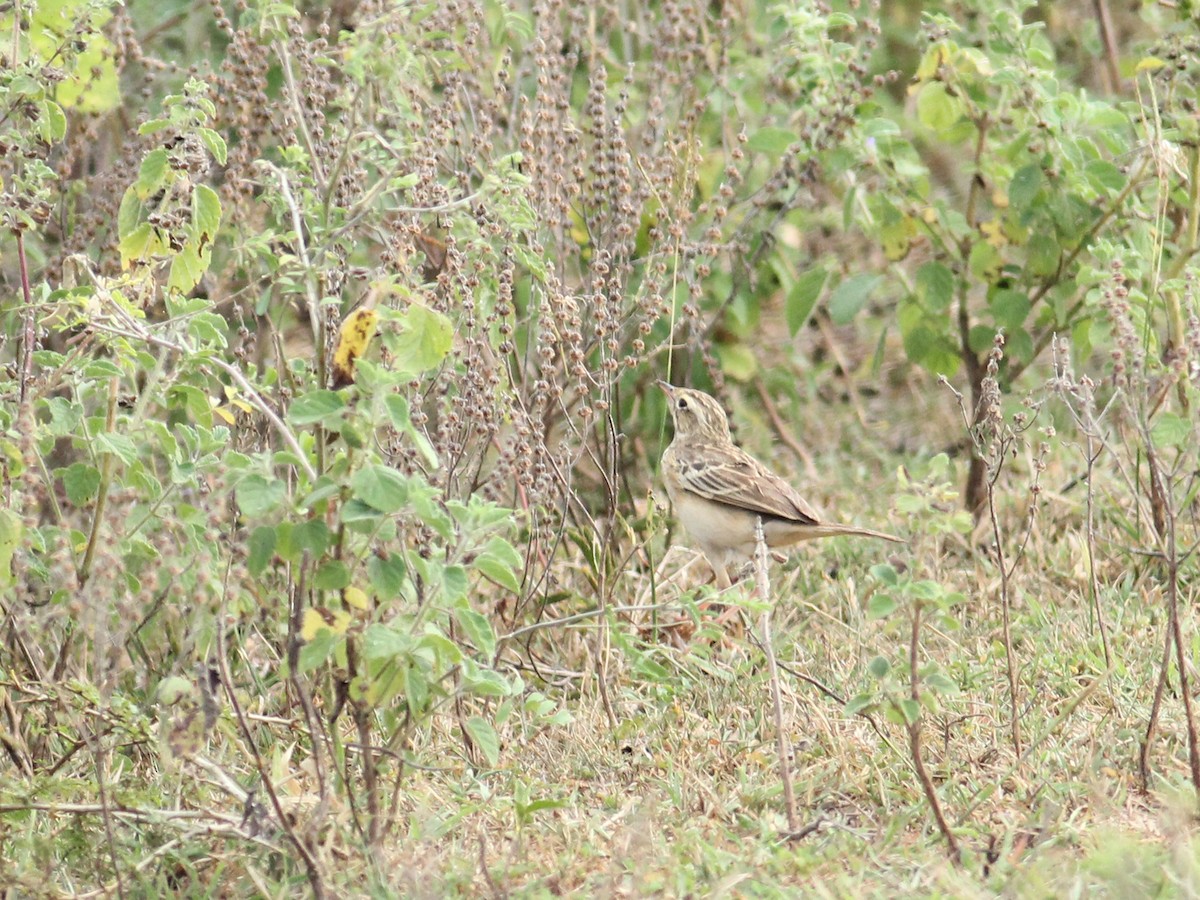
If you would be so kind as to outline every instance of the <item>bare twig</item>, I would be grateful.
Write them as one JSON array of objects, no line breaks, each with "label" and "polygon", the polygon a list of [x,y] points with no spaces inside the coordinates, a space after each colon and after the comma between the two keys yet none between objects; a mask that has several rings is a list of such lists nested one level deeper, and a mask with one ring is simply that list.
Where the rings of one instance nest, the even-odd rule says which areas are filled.
[{"label": "bare twig", "polygon": [[914,767],[939,829],[947,842],[951,858],[956,864],[961,864],[961,852],[957,840],[944,815],[937,792],[923,760],[921,720],[920,681],[918,670],[918,651],[922,606],[919,601],[914,604],[909,655],[910,681],[910,697],[915,706],[915,712],[912,717],[904,716],[910,743],[910,749]]},{"label": "bare twig", "polygon": [[788,836],[798,834],[800,830],[789,762],[790,748],[784,720],[780,681],[771,631],[771,617],[767,545],[763,531],[762,517],[757,517],[755,526],[756,546],[756,582],[760,600],[766,605],[760,617],[761,640],[767,659],[776,733],[776,745],[779,770],[784,796]]}]

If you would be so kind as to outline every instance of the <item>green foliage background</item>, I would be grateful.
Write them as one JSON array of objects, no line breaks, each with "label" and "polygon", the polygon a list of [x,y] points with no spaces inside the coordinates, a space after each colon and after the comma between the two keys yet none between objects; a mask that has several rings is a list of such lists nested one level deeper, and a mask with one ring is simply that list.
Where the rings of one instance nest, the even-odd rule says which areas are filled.
[{"label": "green foliage background", "polygon": [[[1139,788],[1139,810],[1194,809],[1200,764],[1190,706],[1197,377],[1200,361],[1195,275],[1200,200],[1196,81],[1200,35],[1188,6],[1006,2],[884,3],[245,2],[23,1],[0,13],[0,283],[3,287],[0,548],[0,879],[18,891],[411,893],[782,890],[834,878],[834,894],[915,885],[951,893],[1118,883],[1090,848],[1119,817],[1098,813],[1082,837],[1062,821],[1090,805],[1079,784],[1120,772],[1103,802],[1118,805]],[[738,438],[775,465],[773,433],[808,471],[810,487],[841,516],[910,535],[904,558],[783,572],[779,646],[805,648],[793,663],[841,686],[822,694],[827,734],[795,757],[813,809],[862,809],[887,861],[877,872],[836,837],[781,847],[766,720],[753,716],[706,747],[737,744],[711,830],[693,809],[686,745],[741,704],[763,710],[754,645],[724,646],[652,485],[666,429],[657,378],[713,390],[752,426]],[[648,733],[661,743],[643,811],[664,803],[686,833],[623,868],[591,814],[623,805],[616,790],[589,804],[600,745],[622,758]],[[345,379],[341,324],[366,309],[376,331]],[[921,794],[919,741],[940,727],[946,740]],[[938,840],[958,833],[963,869],[946,863]],[[793,685],[792,727],[813,730],[812,718]],[[811,597],[829,621],[814,625],[788,597]],[[1127,876],[1147,890],[1168,876],[1146,867]],[[842,626],[856,632],[856,653],[837,656]],[[823,765],[846,787],[821,794]]]}]

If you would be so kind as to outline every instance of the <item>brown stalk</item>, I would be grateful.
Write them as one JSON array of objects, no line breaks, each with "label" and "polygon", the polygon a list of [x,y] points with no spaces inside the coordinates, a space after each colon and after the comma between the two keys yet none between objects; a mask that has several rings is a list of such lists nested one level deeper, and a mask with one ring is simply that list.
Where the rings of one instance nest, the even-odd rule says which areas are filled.
[{"label": "brown stalk", "polygon": [[905,715],[905,721],[910,743],[910,750],[915,770],[938,827],[947,842],[952,862],[962,864],[961,851],[957,840],[944,815],[937,792],[923,760],[920,703],[920,679],[918,673],[918,653],[922,605],[918,601],[914,606],[909,653],[910,681],[910,697],[917,707],[916,715],[911,721]]}]

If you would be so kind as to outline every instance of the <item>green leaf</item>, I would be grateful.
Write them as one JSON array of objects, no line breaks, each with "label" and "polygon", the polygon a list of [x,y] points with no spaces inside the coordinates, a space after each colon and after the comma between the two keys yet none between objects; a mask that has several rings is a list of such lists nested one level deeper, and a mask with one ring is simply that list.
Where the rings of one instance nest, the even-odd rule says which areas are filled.
[{"label": "green leaf", "polygon": [[1003,262],[998,250],[988,242],[980,240],[973,245],[969,257],[969,267],[971,274],[981,281],[992,283],[998,276]]},{"label": "green leaf", "polygon": [[[148,223],[143,223],[134,227],[122,237],[118,245],[118,250],[124,263],[134,259],[145,260],[162,252],[163,246],[156,229]],[[122,210],[126,209],[123,202]]]},{"label": "green leaf", "polygon": [[144,157],[140,168],[138,178],[134,185],[136,196],[141,200],[146,200],[163,188],[168,174],[168,155],[165,149],[160,148],[151,151]]},{"label": "green leaf", "polygon": [[961,689],[957,683],[945,675],[939,672],[934,672],[925,676],[925,682],[931,689],[940,694],[945,695],[955,695],[959,693]]},{"label": "green leaf", "polygon": [[391,467],[380,464],[371,464],[356,472],[350,482],[354,498],[385,514],[394,514],[408,507],[409,500],[409,480]]},{"label": "green leaf", "polygon": [[216,192],[205,184],[196,184],[193,190],[192,221],[194,236],[201,239],[211,239],[217,232],[219,228],[222,214],[220,201]]},{"label": "green leaf", "polygon": [[324,521],[315,518],[306,520],[295,525],[291,535],[292,546],[299,552],[308,551],[313,558],[318,558],[323,555],[330,544],[331,538],[330,530]]},{"label": "green leaf", "polygon": [[276,542],[276,531],[272,526],[262,525],[255,528],[249,536],[247,550],[247,567],[250,574],[256,577],[262,574],[273,558]]},{"label": "green leaf", "polygon": [[300,426],[317,423],[334,424],[339,420],[346,406],[345,401],[339,392],[317,389],[306,393],[296,398],[289,407],[287,417],[292,424]]},{"label": "green leaf", "polygon": [[944,132],[956,125],[962,116],[962,102],[949,94],[944,84],[940,82],[928,82],[921,88],[917,98],[917,113],[919,121],[927,127],[939,132]]},{"label": "green leaf", "polygon": [[380,310],[381,318],[399,324],[399,330],[387,329],[382,331],[382,338],[392,355],[395,369],[400,372],[411,374],[419,374],[437,366],[445,359],[451,347],[453,328],[449,319],[440,313],[419,304],[413,304],[400,313],[388,310]]},{"label": "green leaf", "polygon": [[1125,188],[1127,181],[1127,176],[1121,172],[1119,168],[1110,162],[1103,160],[1095,160],[1087,164],[1085,171],[1086,176],[1090,184],[1099,192],[1118,192]]},{"label": "green leaf", "polygon": [[897,609],[898,605],[897,601],[891,595],[882,593],[876,593],[871,596],[867,606],[867,614],[870,619],[881,619],[890,615]]},{"label": "green leaf", "polygon": [[408,707],[413,714],[422,714],[428,707],[430,690],[429,683],[422,669],[416,665],[409,665],[404,668],[404,695]]},{"label": "green leaf", "polygon": [[21,515],[10,509],[0,509],[0,588],[7,588],[13,584],[12,561],[16,550],[20,542],[23,530],[23,521]]},{"label": "green leaf", "polygon": [[807,322],[828,278],[828,273],[822,266],[814,266],[801,275],[788,293],[785,304],[785,316],[790,335],[794,337]]},{"label": "green leaf", "polygon": [[168,280],[168,289],[181,294],[187,294],[197,285],[209,265],[211,257],[211,245],[202,248],[192,241],[188,241],[172,258]]},{"label": "green leaf", "polygon": [[319,590],[341,590],[349,585],[349,572],[345,564],[339,560],[328,560],[319,566],[313,577],[313,586]]},{"label": "green leaf", "polygon": [[466,598],[469,584],[466,571],[462,566],[450,565],[443,569],[442,590],[446,600],[452,602]]},{"label": "green leaf", "polygon": [[890,586],[898,584],[899,578],[896,569],[891,565],[887,563],[881,563],[870,566],[869,573],[878,580]]},{"label": "green leaf", "polygon": [[255,517],[263,515],[279,507],[286,499],[286,486],[283,481],[276,479],[269,480],[262,475],[255,473],[243,478],[236,487],[235,494],[238,505],[244,516]]},{"label": "green leaf", "polygon": [[833,292],[828,302],[828,310],[832,321],[837,325],[849,324],[866,303],[870,295],[881,279],[879,275],[859,274],[843,280]]},{"label": "green leaf", "polygon": [[789,130],[772,126],[766,126],[755,131],[749,138],[746,145],[750,151],[768,154],[774,156],[782,155],[794,144],[798,141],[797,135]]},{"label": "green leaf", "polygon": [[1008,330],[1013,330],[1022,328],[1031,308],[1031,304],[1026,294],[1022,292],[1006,289],[995,290],[989,302],[990,311],[997,325]]},{"label": "green leaf", "polygon": [[311,671],[325,663],[333,654],[338,644],[345,639],[328,628],[322,628],[312,639],[301,647],[297,667],[300,674]]},{"label": "green leaf", "polygon": [[376,596],[382,601],[390,601],[399,595],[406,578],[406,570],[403,559],[396,555],[372,555],[367,564],[367,575]]},{"label": "green leaf", "polygon": [[1008,197],[1010,205],[1022,211],[1031,205],[1041,189],[1043,181],[1043,174],[1040,164],[1030,164],[1021,168],[1013,175],[1008,188]]},{"label": "green leaf", "polygon": [[455,611],[455,615],[469,640],[478,650],[482,658],[490,661],[495,653],[496,639],[492,626],[485,616],[466,606],[460,606]]},{"label": "green leaf", "polygon": [[1193,428],[1193,421],[1168,411],[1163,411],[1157,416],[1151,429],[1151,438],[1155,446],[1162,448],[1171,447],[1184,447],[1189,443]]},{"label": "green leaf", "polygon": [[475,715],[466,720],[464,727],[471,741],[483,754],[489,765],[496,766],[499,760],[499,740],[493,727],[488,721]]},{"label": "green leaf", "polygon": [[227,320],[219,314],[210,312],[203,312],[193,315],[187,319],[188,334],[201,344],[222,349],[226,346],[226,330],[228,326]]},{"label": "green leaf", "polygon": [[199,128],[198,133],[200,138],[207,148],[214,159],[219,165],[224,166],[227,160],[227,146],[223,137],[215,130],[208,128]]},{"label": "green leaf", "polygon": [[910,724],[914,724],[918,722],[920,718],[920,707],[917,702],[907,698],[899,701],[899,709],[904,721]]},{"label": "green leaf", "polygon": [[109,432],[97,435],[96,442],[101,453],[110,453],[116,456],[126,465],[131,465],[138,459],[138,450],[129,437],[123,434]]},{"label": "green leaf", "polygon": [[410,656],[415,642],[412,637],[390,626],[379,624],[373,624],[366,629],[363,641],[363,652],[366,659],[372,661],[386,661]]},{"label": "green leaf", "polygon": [[891,664],[884,656],[875,656],[868,664],[868,671],[876,680],[881,680],[887,676],[891,669]]},{"label": "green leaf", "polygon": [[931,262],[921,265],[916,274],[916,296],[930,313],[944,312],[951,304],[954,295],[955,279],[953,272],[947,267],[939,263]]},{"label": "green leaf", "polygon": [[523,561],[514,547],[507,541],[499,537],[493,537],[475,560],[474,565],[486,577],[515,593],[520,593],[520,580],[517,573],[523,569]]},{"label": "green leaf", "polygon": [[100,472],[92,466],[82,463],[75,463],[62,471],[62,478],[68,499],[74,506],[81,507],[90,503],[96,498],[101,481]]}]

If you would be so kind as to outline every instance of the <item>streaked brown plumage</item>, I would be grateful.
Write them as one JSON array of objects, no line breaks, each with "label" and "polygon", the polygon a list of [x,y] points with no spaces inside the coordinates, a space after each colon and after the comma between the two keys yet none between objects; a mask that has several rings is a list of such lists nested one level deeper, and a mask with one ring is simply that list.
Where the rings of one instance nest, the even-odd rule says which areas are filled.
[{"label": "streaked brown plumage", "polygon": [[719,589],[730,586],[728,566],[750,558],[755,550],[755,520],[761,516],[766,544],[773,549],[824,536],[858,535],[902,543],[900,538],[873,530],[825,522],[794,488],[733,443],[724,411],[718,401],[703,392],[657,382],[668,395],[675,431],[674,438],[662,456],[662,475],[680,523],[704,553],[715,573]]}]

